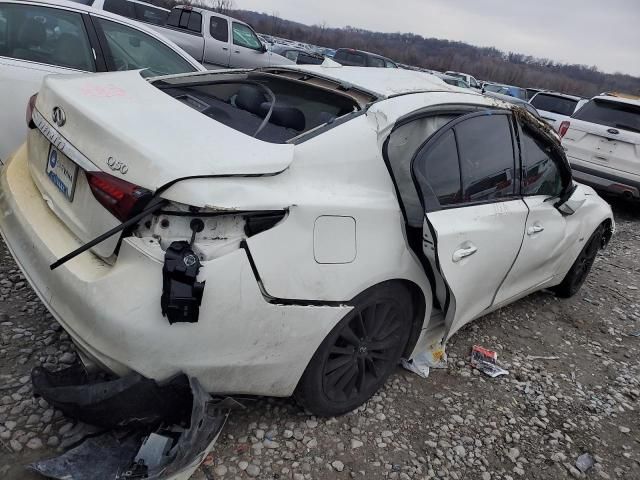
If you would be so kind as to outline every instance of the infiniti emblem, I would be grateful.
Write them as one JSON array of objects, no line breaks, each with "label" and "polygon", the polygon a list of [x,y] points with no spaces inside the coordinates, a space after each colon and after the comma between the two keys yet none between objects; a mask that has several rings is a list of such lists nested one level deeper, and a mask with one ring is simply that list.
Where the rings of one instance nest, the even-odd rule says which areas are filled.
[{"label": "infiniti emblem", "polygon": [[64,110],[60,107],[57,106],[53,108],[52,117],[54,122],[60,127],[62,127],[66,122],[66,116]]}]

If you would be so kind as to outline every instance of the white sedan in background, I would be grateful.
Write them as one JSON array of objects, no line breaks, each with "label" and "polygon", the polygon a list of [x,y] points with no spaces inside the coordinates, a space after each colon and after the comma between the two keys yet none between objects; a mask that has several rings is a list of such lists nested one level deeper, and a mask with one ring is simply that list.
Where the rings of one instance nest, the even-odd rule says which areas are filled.
[{"label": "white sedan in background", "polygon": [[[38,91],[44,77],[49,74],[70,74],[84,72],[99,72],[138,69],[146,69],[144,75],[157,75],[201,71],[205,69],[185,52],[156,32],[132,20],[76,3],[61,1],[24,1],[0,0],[0,92],[4,92],[0,99],[0,165],[25,141],[27,129],[24,124],[24,108],[30,97]],[[92,92],[93,95],[108,95],[108,92]]]},{"label": "white sedan in background", "polygon": [[[451,86],[430,75],[406,70],[316,66],[295,66],[201,73],[145,79],[136,71],[82,77],[48,76],[27,119],[31,125],[27,144],[14,155],[0,177],[0,230],[11,253],[44,303],[73,339],[85,361],[123,376],[132,371],[162,381],[181,371],[197,378],[211,392],[295,397],[317,415],[338,415],[363,404],[384,382],[400,360],[442,345],[466,323],[541,288],[552,288],[562,298],[580,289],[597,253],[612,235],[614,226],[610,208],[591,188],[575,184],[557,135],[522,108]],[[109,91],[112,95],[84,94]]]}]

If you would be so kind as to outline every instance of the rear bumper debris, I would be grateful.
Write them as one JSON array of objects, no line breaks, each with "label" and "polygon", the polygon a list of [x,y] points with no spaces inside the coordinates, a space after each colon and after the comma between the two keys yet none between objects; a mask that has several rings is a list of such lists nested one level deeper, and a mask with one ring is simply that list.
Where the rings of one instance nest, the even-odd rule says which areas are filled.
[{"label": "rear bumper debris", "polygon": [[213,447],[224,426],[231,409],[240,404],[230,399],[214,399],[195,378],[180,374],[162,385],[136,374],[108,381],[91,381],[80,365],[74,365],[68,369],[55,373],[39,368],[32,372],[34,391],[68,415],[83,421],[109,428],[118,428],[87,440],[58,457],[33,463],[29,468],[47,477],[62,480],[95,480],[97,471],[104,479],[127,480],[139,478],[163,480],[188,480]]}]

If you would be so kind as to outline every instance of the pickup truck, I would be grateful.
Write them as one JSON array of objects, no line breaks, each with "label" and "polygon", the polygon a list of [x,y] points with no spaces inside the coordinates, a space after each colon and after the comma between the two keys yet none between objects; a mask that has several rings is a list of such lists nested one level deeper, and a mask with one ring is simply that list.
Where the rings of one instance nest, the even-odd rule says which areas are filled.
[{"label": "pickup truck", "polygon": [[236,19],[209,10],[188,6],[176,6],[171,10],[165,24],[161,26],[155,25],[151,27],[174,42],[207,68],[239,68],[296,64],[295,62],[275,53],[268,51],[255,32],[249,25]]}]

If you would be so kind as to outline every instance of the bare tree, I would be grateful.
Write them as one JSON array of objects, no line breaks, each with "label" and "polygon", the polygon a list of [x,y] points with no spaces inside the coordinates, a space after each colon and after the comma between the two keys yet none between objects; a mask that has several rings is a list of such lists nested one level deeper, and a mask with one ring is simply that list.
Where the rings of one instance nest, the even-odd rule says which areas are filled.
[{"label": "bare tree", "polygon": [[223,14],[228,15],[234,8],[234,0],[212,0],[212,9],[217,12]]}]

